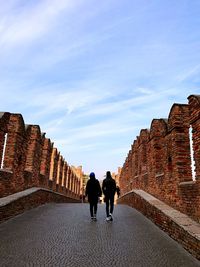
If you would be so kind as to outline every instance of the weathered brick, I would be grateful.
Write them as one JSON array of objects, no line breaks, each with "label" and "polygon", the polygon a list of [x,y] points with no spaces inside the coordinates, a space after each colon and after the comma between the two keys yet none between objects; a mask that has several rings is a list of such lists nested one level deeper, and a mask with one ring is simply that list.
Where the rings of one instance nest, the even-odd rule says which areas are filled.
[{"label": "weathered brick", "polygon": [[[200,222],[200,96],[188,96],[189,104],[174,104],[169,112],[168,119],[153,119],[151,125],[150,130],[144,129],[140,131],[140,135],[136,137],[129,151],[124,163],[119,180],[121,189],[122,195],[133,189],[142,189],[182,212],[187,214],[197,221]],[[193,148],[194,154],[196,177],[194,182],[192,178],[190,144],[189,131],[190,126],[192,128]]]},{"label": "weathered brick", "polygon": [[[79,179],[72,171],[68,172],[69,167],[60,153],[57,148],[53,148],[53,144],[50,139],[45,138],[45,133],[41,132],[39,125],[25,125],[21,114],[13,114],[6,112],[0,114],[0,160],[3,164],[0,170],[0,198],[23,190],[34,186],[38,187],[49,188],[55,191],[63,193],[67,196],[70,195],[77,199],[79,199],[80,192]],[[5,145],[5,154],[3,160],[3,149]],[[7,133],[7,142],[5,142],[5,136]]]}]

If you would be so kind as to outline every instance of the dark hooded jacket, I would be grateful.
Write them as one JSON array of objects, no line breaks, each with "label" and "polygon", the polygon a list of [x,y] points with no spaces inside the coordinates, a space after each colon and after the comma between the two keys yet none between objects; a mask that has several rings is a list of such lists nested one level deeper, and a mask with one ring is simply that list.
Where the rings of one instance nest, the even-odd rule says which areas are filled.
[{"label": "dark hooded jacket", "polygon": [[88,201],[91,202],[98,202],[98,196],[99,198],[102,194],[102,193],[99,181],[95,178],[95,175],[90,175],[90,178],[87,183],[86,188],[86,196],[88,196]]},{"label": "dark hooded jacket", "polygon": [[111,198],[109,197],[114,197],[116,190],[116,183],[114,179],[112,177],[110,173],[111,172],[107,172],[106,177],[103,181],[102,185],[102,189],[105,196],[106,197]]}]

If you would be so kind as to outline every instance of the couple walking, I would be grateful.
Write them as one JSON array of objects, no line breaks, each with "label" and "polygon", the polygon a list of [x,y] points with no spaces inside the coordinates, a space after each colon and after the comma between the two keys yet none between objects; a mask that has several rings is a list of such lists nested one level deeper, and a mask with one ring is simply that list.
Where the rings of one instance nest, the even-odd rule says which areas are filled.
[{"label": "couple walking", "polygon": [[103,190],[104,197],[105,195],[104,200],[106,204],[106,221],[113,221],[112,212],[113,214],[114,206],[114,197],[116,190],[116,183],[114,179],[112,177],[110,171],[107,171],[106,176],[106,177],[103,181],[102,186],[102,191],[98,180],[95,178],[95,174],[94,173],[90,173],[90,178],[87,183],[86,188],[86,196],[88,196],[88,201],[90,204],[90,211],[91,219],[95,221],[98,219],[96,219],[97,209],[98,199],[101,195],[102,197],[102,192]]}]

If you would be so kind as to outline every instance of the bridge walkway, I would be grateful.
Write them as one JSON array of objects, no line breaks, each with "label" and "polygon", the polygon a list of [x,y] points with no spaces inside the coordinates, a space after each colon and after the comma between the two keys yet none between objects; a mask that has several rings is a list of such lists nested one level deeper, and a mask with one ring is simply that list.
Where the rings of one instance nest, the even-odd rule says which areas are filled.
[{"label": "bridge walkway", "polygon": [[59,266],[76,267],[119,267],[199,267],[200,263],[177,243],[145,217],[133,208],[123,205],[116,205],[114,212],[114,222],[105,222],[105,204],[99,204],[98,209],[98,221],[94,222],[90,220],[88,204],[58,204],[50,203],[25,212],[1,224],[0,225],[0,266],[7,267],[44,266],[53,267]]}]

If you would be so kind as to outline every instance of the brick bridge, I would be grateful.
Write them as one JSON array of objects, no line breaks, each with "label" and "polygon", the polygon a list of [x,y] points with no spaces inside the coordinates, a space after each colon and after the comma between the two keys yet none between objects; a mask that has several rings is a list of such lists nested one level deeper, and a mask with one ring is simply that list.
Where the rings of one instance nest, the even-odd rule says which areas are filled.
[{"label": "brick bridge", "polygon": [[[81,180],[54,146],[50,139],[45,137],[38,125],[26,125],[21,114],[13,114],[6,112],[0,114],[0,223],[0,236],[2,241],[0,247],[0,266],[200,266],[194,258],[200,259],[200,120],[200,96],[192,95],[188,97],[188,104],[174,104],[167,119],[153,119],[150,129],[142,129],[139,136],[133,143],[122,168],[119,180],[122,194],[117,203],[126,204],[132,207],[121,205],[116,205],[116,218],[111,226],[105,223],[104,205],[100,205],[99,213],[100,217],[96,225],[88,223],[88,204],[78,204],[80,198]],[[178,242],[169,239],[173,244],[163,241],[168,237],[162,232],[153,231],[161,231],[141,214],[142,213]],[[67,204],[50,204],[27,211],[32,208],[49,202],[63,202]],[[195,167],[192,174],[191,162],[195,163]],[[89,257],[93,251],[95,262]],[[8,219],[20,213],[24,213],[12,219]],[[159,234],[164,235],[164,240],[159,238]],[[96,230],[99,234],[99,241],[96,235]],[[108,255],[112,255],[113,260],[109,259]],[[95,246],[91,246],[91,242],[95,242]],[[35,253],[31,255],[31,247]],[[61,236],[65,230],[65,237]],[[66,245],[69,241],[67,253]],[[18,241],[21,245],[18,250]],[[111,238],[106,242],[107,236]],[[32,244],[31,237],[35,240]],[[107,251],[101,248],[105,246]],[[84,234],[88,232],[88,237]],[[136,212],[135,207],[140,213]],[[143,249],[146,253],[145,257]]]}]

